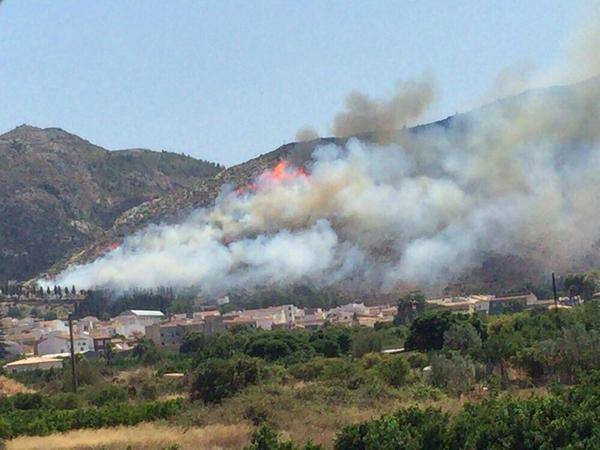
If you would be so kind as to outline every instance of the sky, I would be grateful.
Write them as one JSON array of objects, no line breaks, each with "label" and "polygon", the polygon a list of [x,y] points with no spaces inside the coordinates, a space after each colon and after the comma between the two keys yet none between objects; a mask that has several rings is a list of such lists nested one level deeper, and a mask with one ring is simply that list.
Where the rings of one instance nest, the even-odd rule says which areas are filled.
[{"label": "sky", "polygon": [[333,119],[350,91],[358,90],[376,98],[392,94],[396,81],[421,77],[425,73],[435,77],[442,97],[422,121],[431,121],[474,107],[488,99],[495,79],[508,68],[525,72],[530,67],[541,69],[554,66],[564,56],[564,44],[593,3],[585,0],[411,1],[260,1],[6,0],[0,4],[0,133],[25,123],[41,127],[60,127],[108,149],[140,147],[183,153],[231,166],[295,140],[296,130],[310,124],[323,136],[331,135]]}]

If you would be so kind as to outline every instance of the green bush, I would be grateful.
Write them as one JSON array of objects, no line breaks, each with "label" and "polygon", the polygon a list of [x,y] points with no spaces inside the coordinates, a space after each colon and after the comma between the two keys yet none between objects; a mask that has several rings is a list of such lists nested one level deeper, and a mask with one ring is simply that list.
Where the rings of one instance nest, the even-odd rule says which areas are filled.
[{"label": "green bush", "polygon": [[352,335],[352,355],[358,358],[368,353],[375,352],[380,352],[382,348],[382,339],[380,333],[379,333],[373,329],[365,328],[361,328]]},{"label": "green bush", "polygon": [[227,360],[216,358],[211,359],[201,364],[196,371],[191,389],[191,396],[192,400],[201,400],[207,403],[212,403],[217,402],[242,390],[247,386],[260,383],[265,372],[263,363],[258,358],[250,358],[246,356],[238,356]]},{"label": "green bush", "polygon": [[411,352],[407,354],[407,360],[411,368],[416,368],[421,369],[425,367],[429,364],[429,358],[427,354],[419,352]]},{"label": "green bush", "polygon": [[395,387],[399,387],[405,384],[408,375],[410,371],[410,367],[407,361],[403,357],[390,355],[390,356],[382,361],[376,366],[376,370],[379,376],[389,385]]},{"label": "green bush", "polygon": [[423,410],[414,407],[403,409],[392,415],[385,415],[379,419],[356,425],[346,426],[337,437],[334,446],[334,450],[355,450],[359,449],[372,450],[401,450],[406,449],[414,450],[421,449],[426,450],[444,448],[445,433],[449,418],[438,410],[430,408]]},{"label": "green bush", "polygon": [[103,406],[112,403],[117,403],[126,402],[128,399],[128,387],[110,384],[108,384],[97,388],[92,388],[86,391],[85,396],[89,403],[96,406]]},{"label": "green bush", "polygon": [[459,394],[468,392],[475,383],[477,375],[477,368],[475,363],[468,357],[464,357],[457,352],[453,352],[448,356],[441,354],[433,355],[431,359],[431,366],[430,381],[434,386],[445,389],[454,394]]},{"label": "green bush", "polygon": [[71,410],[60,410],[49,408],[27,409],[14,409],[0,416],[0,439],[10,439],[20,435],[43,435],[55,432],[64,432],[72,429],[85,428],[98,428],[121,425],[131,426],[144,421],[150,421],[168,418],[182,411],[183,403],[180,399],[161,402],[150,402],[131,405],[127,403],[119,403],[109,404],[102,407],[82,408]]},{"label": "green bush", "polygon": [[320,357],[316,357],[304,363],[299,363],[292,365],[288,368],[289,373],[294,377],[299,380],[306,381],[312,381],[317,379],[321,377],[324,371],[325,367],[329,364],[328,360]]},{"label": "green bush", "polygon": [[299,446],[289,441],[281,441],[279,434],[268,427],[263,425],[253,433],[251,443],[245,450],[322,450],[323,448],[319,445],[314,445],[309,441],[303,446]]}]

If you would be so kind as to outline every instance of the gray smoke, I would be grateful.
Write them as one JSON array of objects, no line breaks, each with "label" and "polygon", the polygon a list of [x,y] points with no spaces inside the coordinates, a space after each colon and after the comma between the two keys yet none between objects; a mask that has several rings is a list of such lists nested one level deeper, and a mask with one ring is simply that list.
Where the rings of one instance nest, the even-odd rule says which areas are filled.
[{"label": "gray smoke", "polygon": [[319,138],[319,135],[316,129],[308,125],[301,128],[296,132],[296,136],[295,137],[297,142],[310,141]]},{"label": "gray smoke", "polygon": [[431,77],[424,77],[418,80],[399,81],[396,86],[396,92],[388,99],[373,99],[359,92],[351,92],[346,99],[346,109],[335,115],[333,130],[334,136],[343,137],[357,135],[370,132],[378,132],[383,144],[387,139],[387,134],[414,124],[433,103],[437,98],[437,89]]},{"label": "gray smoke", "polygon": [[[480,264],[486,254],[519,256],[546,270],[566,270],[591,260],[600,262],[600,95],[600,76],[576,85],[531,92],[491,104],[473,113],[456,116],[447,124],[405,133],[396,142],[382,146],[351,139],[344,148],[330,145],[316,149],[306,171],[283,166],[258,176],[251,189],[241,193],[226,185],[213,207],[196,211],[180,224],[152,226],[125,239],[121,247],[89,264],[69,268],[50,283],[85,287],[106,286],[117,289],[160,286],[194,286],[205,293],[214,294],[257,286],[287,286],[299,283],[326,286],[350,282],[365,290],[390,291],[407,284],[429,285],[448,282]],[[376,130],[392,130],[418,117],[434,97],[435,90],[429,82],[410,82],[389,101],[375,101],[357,94],[350,99],[347,110],[336,118],[336,134],[343,135]],[[580,43],[577,49],[595,48]],[[584,33],[593,40],[597,34]],[[588,56],[592,62],[598,53]]]}]

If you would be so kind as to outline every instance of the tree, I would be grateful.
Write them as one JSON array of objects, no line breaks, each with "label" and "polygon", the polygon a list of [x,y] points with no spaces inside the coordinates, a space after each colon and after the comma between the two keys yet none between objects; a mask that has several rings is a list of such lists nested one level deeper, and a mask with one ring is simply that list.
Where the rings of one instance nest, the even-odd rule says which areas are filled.
[{"label": "tree", "polygon": [[406,359],[400,356],[389,355],[389,357],[385,359],[377,365],[377,370],[382,379],[391,386],[396,387],[400,387],[405,384],[406,379],[410,371],[410,366]]},{"label": "tree", "polygon": [[192,400],[201,400],[207,403],[215,403],[242,390],[247,386],[260,383],[264,375],[264,370],[263,363],[258,359],[245,356],[237,356],[230,359],[212,358],[200,364],[194,376],[190,394]]},{"label": "tree", "polygon": [[319,339],[312,342],[312,346],[317,353],[321,354],[326,357],[335,357],[339,356],[341,352],[339,344],[334,340],[327,338]]},{"label": "tree", "polygon": [[0,321],[0,360],[6,358],[8,355],[6,340],[6,337]]},{"label": "tree", "polygon": [[380,352],[382,347],[381,335],[374,330],[366,328],[361,328],[353,334],[352,341],[352,355],[355,357],[360,357],[367,353],[376,352]]},{"label": "tree", "polygon": [[385,415],[378,419],[345,427],[337,437],[334,446],[335,450],[377,449],[386,450],[398,450],[443,449],[446,431],[448,424],[448,416],[439,410],[431,408],[421,409],[415,407],[400,410],[393,415]]},{"label": "tree", "polygon": [[600,289],[600,270],[593,270],[586,273],[577,273],[569,274],[565,277],[564,284],[565,289],[570,297],[579,295],[586,300],[590,300],[595,292]]},{"label": "tree", "polygon": [[20,307],[16,306],[10,306],[8,310],[8,316],[12,318],[19,319],[23,318],[24,316],[23,311]]},{"label": "tree", "polygon": [[394,323],[397,325],[407,325],[411,324],[415,317],[424,311],[426,303],[426,297],[421,291],[414,291],[399,299],[397,307],[397,314],[394,319]]},{"label": "tree", "polygon": [[475,363],[468,357],[463,357],[459,352],[452,352],[449,357],[443,354],[436,354],[431,357],[431,383],[437,387],[446,389],[454,394],[464,393],[470,390],[476,380],[477,370]]},{"label": "tree", "polygon": [[434,310],[425,313],[413,321],[411,325],[409,335],[405,343],[405,350],[440,350],[443,346],[444,334],[458,318],[449,311],[443,310]]},{"label": "tree", "polygon": [[149,365],[154,364],[160,360],[160,356],[154,342],[146,338],[142,338],[137,342],[132,351],[132,355],[137,358],[141,360],[144,364]]},{"label": "tree", "polygon": [[444,348],[458,351],[464,355],[468,354],[472,356],[476,356],[480,354],[482,347],[482,341],[480,336],[474,326],[467,322],[459,322],[453,324],[448,330],[444,332]]},{"label": "tree", "polygon": [[44,316],[44,320],[48,321],[57,319],[57,313],[54,311],[48,311]]}]

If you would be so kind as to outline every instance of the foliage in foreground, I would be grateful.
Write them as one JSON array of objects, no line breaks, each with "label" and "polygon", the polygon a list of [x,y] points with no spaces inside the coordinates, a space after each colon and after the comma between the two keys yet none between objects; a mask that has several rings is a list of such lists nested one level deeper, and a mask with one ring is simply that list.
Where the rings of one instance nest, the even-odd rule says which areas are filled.
[{"label": "foliage in foreground", "polygon": [[380,418],[344,428],[337,438],[335,444],[335,450],[442,449],[553,449],[558,448],[595,449],[600,448],[600,386],[596,375],[596,380],[544,397],[534,397],[527,399],[509,398],[493,398],[477,404],[467,404],[456,417],[450,418],[439,410],[430,408],[423,410],[413,407]]},{"label": "foliage in foreground", "polygon": [[183,408],[183,402],[179,400],[145,402],[136,404],[122,403],[112,403],[98,408],[90,407],[71,409],[60,409],[44,404],[41,397],[34,394],[22,394],[14,398],[2,399],[0,406],[0,438],[9,439],[21,435],[44,435],[56,432],[63,432],[74,429],[87,428],[98,428],[122,425],[130,426],[146,421],[166,419],[180,412]]}]

